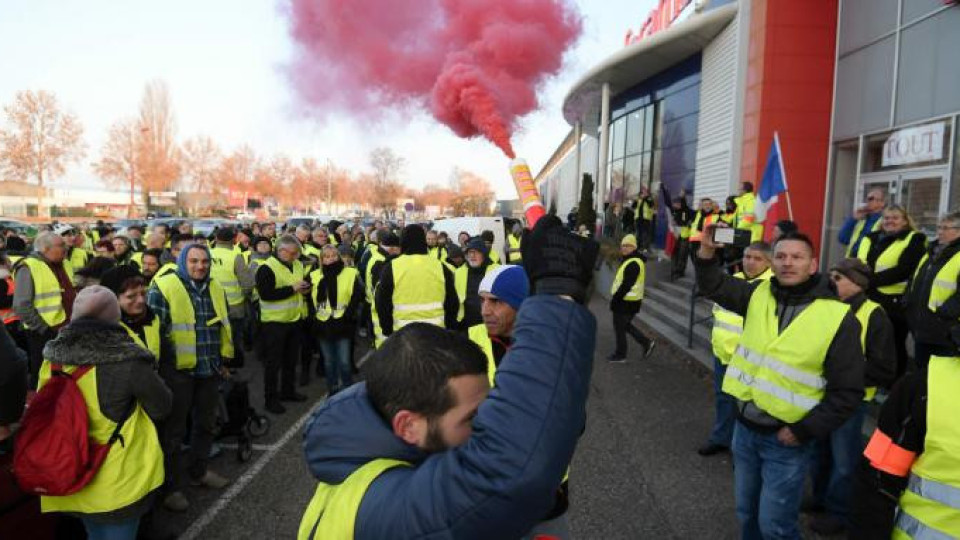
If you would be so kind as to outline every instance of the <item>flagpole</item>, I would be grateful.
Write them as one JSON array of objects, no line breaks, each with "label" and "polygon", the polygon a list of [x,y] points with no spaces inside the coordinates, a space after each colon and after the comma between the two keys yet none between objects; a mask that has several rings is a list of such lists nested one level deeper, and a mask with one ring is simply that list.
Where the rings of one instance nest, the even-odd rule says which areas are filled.
[{"label": "flagpole", "polygon": [[789,219],[793,221],[794,219],[789,187],[786,174],[785,175],[784,156],[781,146],[780,147],[779,135],[777,131],[774,132],[774,141],[777,148],[777,152],[780,157],[779,161],[781,176],[782,177],[785,189],[786,201],[787,202]]}]

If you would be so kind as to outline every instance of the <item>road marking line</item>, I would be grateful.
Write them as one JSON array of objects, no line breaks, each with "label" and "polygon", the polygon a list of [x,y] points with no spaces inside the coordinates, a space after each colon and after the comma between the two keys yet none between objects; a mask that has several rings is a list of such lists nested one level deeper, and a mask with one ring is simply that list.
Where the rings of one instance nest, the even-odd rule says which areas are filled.
[{"label": "road marking line", "polygon": [[[255,451],[268,451],[272,449],[277,443],[269,444],[259,444],[255,443],[251,445],[251,449]],[[218,443],[219,447],[226,450],[236,450],[240,447],[234,443]]]},{"label": "road marking line", "polygon": [[180,540],[193,540],[198,538],[203,529],[211,523],[219,512],[229,504],[235,497],[241,493],[244,489],[273,458],[290,439],[300,431],[313,412],[314,408],[312,408],[298,420],[278,441],[269,446],[268,450],[245,472],[232,485],[217,501],[192,523],[190,527],[180,536]]}]

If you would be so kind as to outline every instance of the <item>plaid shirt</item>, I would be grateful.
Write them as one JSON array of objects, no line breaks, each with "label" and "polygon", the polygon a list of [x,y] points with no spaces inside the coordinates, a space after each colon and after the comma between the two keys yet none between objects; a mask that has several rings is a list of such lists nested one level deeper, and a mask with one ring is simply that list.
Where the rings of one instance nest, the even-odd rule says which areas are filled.
[{"label": "plaid shirt", "polygon": [[[191,300],[195,314],[195,327],[197,342],[197,364],[191,371],[191,376],[203,378],[212,376],[219,371],[221,363],[220,348],[220,324],[209,325],[205,322],[216,317],[215,312],[209,291],[209,282],[205,281],[198,285],[195,281],[180,277]],[[171,321],[169,305],[157,286],[153,285],[149,290],[147,296],[147,304],[160,319],[162,335],[169,337]],[[173,359],[176,354],[168,347],[160,356]],[[173,340],[165,340],[171,345]]]}]

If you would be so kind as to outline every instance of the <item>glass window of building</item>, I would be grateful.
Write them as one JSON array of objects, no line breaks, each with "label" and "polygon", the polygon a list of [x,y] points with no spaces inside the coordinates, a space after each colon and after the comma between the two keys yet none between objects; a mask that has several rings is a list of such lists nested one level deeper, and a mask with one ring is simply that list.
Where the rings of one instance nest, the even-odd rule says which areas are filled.
[{"label": "glass window of building", "polygon": [[645,108],[640,109],[632,112],[627,115],[626,133],[626,146],[625,155],[629,156],[637,154],[643,151],[644,137],[643,138],[644,118]]},{"label": "glass window of building", "polygon": [[614,121],[612,128],[611,149],[611,159],[616,160],[622,158],[624,155],[626,128],[626,117],[622,117]]}]

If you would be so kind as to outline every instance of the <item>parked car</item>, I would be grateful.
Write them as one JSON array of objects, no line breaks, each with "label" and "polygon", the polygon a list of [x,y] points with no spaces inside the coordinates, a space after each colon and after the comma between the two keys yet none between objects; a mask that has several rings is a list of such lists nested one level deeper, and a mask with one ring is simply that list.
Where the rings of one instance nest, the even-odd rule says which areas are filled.
[{"label": "parked car", "polygon": [[128,227],[137,226],[146,227],[147,223],[146,221],[137,219],[121,219],[116,221],[116,223],[112,225],[117,234],[126,235]]},{"label": "parked car", "polygon": [[213,234],[214,230],[221,226],[228,225],[228,220],[220,218],[201,218],[203,219],[198,219],[192,222],[192,227],[195,234],[202,234],[203,236],[208,237]]},{"label": "parked car", "polygon": [[17,220],[4,218],[0,218],[0,228],[10,229],[15,231],[19,235],[31,238],[35,237],[38,231],[36,227],[30,224]]}]

